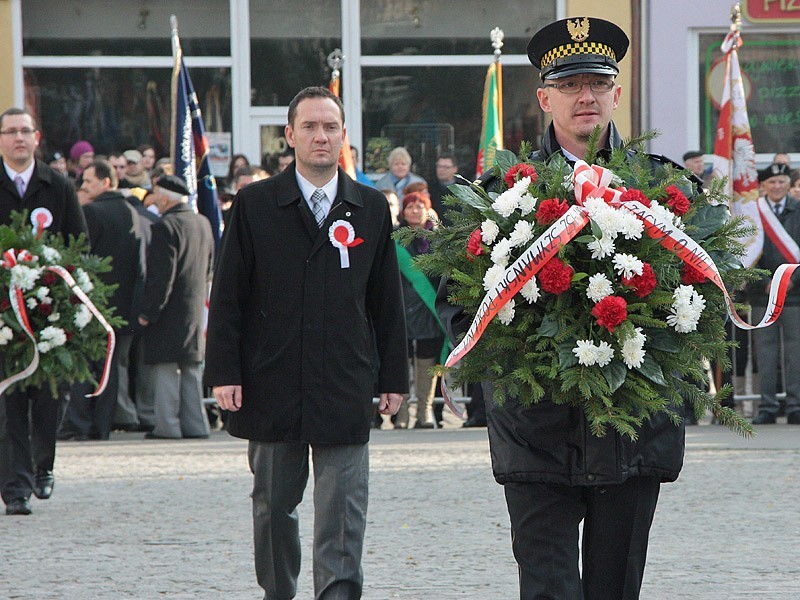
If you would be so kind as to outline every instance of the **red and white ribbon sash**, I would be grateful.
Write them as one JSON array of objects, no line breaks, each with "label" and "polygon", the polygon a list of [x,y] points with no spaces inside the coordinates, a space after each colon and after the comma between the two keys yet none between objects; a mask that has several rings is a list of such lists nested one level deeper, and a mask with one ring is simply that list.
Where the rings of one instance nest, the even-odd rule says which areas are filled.
[{"label": "red and white ribbon sash", "polygon": [[800,263],[800,248],[787,232],[765,198],[761,197],[757,203],[759,214],[764,231],[774,245],[788,263]]},{"label": "red and white ribbon sash", "polygon": [[[727,306],[727,312],[738,328],[755,329],[768,326],[775,322],[781,313],[792,273],[800,264],[784,264],[778,268],[772,278],[767,309],[764,318],[756,325],[749,324],[739,317],[717,267],[706,251],[689,236],[672,224],[662,221],[644,205],[635,201],[621,202],[620,198],[625,188],[612,189],[607,187],[614,177],[612,172],[596,165],[589,166],[584,161],[577,161],[575,167],[575,192],[577,205],[572,207],[525,250],[521,256],[505,270],[499,282],[485,295],[465,336],[445,360],[444,368],[452,367],[472,350],[493,317],[561,248],[575,237],[590,220],[581,205],[588,197],[600,197],[610,204],[629,211],[643,221],[645,233],[684,262],[699,270],[723,292]],[[464,412],[452,402],[447,393],[446,375],[442,374],[442,389],[444,400],[454,414],[463,419]]]},{"label": "red and white ribbon sash", "polygon": [[[109,379],[116,339],[113,329],[67,270],[59,266],[49,266],[44,269],[61,277],[71,290],[89,310],[107,332],[107,347],[103,370],[96,390],[87,397],[100,395],[106,388]],[[9,295],[9,299],[16,318],[33,344],[33,357],[28,366],[18,373],[0,381],[0,395],[13,384],[30,376],[37,370],[40,361],[38,345],[35,334],[28,318],[22,289],[16,284],[12,284]],[[4,252],[0,266],[9,270],[19,262],[30,262],[34,257],[26,250],[22,250],[18,253],[13,249]]]}]

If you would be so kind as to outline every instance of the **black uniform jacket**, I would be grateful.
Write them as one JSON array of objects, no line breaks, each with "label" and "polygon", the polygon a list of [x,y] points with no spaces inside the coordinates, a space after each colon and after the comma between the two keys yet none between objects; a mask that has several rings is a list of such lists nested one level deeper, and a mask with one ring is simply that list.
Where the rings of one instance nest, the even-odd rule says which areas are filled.
[{"label": "black uniform jacket", "polygon": [[213,260],[214,243],[209,222],[206,218],[196,213],[186,204],[180,204],[164,212],[161,219],[151,226],[152,239],[147,254],[147,271],[141,315],[150,322],[143,332],[146,364],[196,362],[202,361],[205,348],[204,325],[205,307]]},{"label": "black uniform jacket", "polygon": [[[683,463],[685,430],[683,425],[675,426],[666,415],[660,414],[643,423],[638,432],[638,440],[634,442],[610,429],[602,439],[593,435],[581,408],[555,404],[546,397],[538,403],[525,408],[518,400],[510,399],[500,407],[493,403],[491,390],[486,390],[488,430],[494,476],[499,483],[518,482],[547,482],[574,486],[618,484],[634,476],[654,476],[663,481],[672,481],[677,478]],[[560,150],[551,126],[542,142],[542,148],[531,158],[536,161],[545,160]],[[608,149],[622,145],[619,133],[611,122]],[[664,163],[662,157],[651,157],[654,167]]]},{"label": "black uniform jacket", "polygon": [[[229,415],[228,430],[233,436],[261,441],[287,441],[311,443],[364,443],[368,441],[374,392],[405,392],[408,388],[402,296],[388,204],[380,192],[352,181],[340,168],[337,197],[323,226],[318,228],[297,184],[294,165],[277,176],[245,187],[237,196],[212,285],[205,371],[206,386],[243,385],[242,409]],[[339,250],[332,244],[328,234],[333,221],[349,221],[361,243],[348,249],[349,268],[342,268]]]}]

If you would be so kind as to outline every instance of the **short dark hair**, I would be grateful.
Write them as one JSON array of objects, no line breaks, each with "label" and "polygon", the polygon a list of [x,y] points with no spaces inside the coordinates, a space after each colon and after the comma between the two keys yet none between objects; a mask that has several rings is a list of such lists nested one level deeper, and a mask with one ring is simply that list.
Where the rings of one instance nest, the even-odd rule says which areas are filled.
[{"label": "short dark hair", "polygon": [[38,125],[36,119],[28,110],[14,107],[8,109],[0,115],[0,129],[2,126],[3,121],[6,116],[27,115],[31,118],[33,125],[34,129],[38,129]]},{"label": "short dark hair", "polygon": [[235,181],[244,176],[249,176],[260,175],[267,176],[268,174],[266,170],[257,165],[248,164],[240,167],[236,169],[233,176],[233,180]]},{"label": "short dark hair", "polygon": [[450,160],[453,164],[453,166],[457,167],[458,165],[454,155],[450,153],[442,153],[437,157],[436,162],[437,164],[440,159]]},{"label": "short dark hair", "polygon": [[344,108],[341,99],[325,87],[317,86],[311,86],[303,89],[293,98],[289,105],[288,114],[288,124],[293,126],[298,104],[303,100],[311,98],[327,98],[333,100],[339,108],[342,122],[344,126],[345,118]]},{"label": "short dark hair", "polygon": [[107,160],[97,159],[91,162],[86,168],[93,168],[96,177],[101,180],[107,178],[110,180],[112,189],[117,189],[118,185],[118,178],[115,170]]}]

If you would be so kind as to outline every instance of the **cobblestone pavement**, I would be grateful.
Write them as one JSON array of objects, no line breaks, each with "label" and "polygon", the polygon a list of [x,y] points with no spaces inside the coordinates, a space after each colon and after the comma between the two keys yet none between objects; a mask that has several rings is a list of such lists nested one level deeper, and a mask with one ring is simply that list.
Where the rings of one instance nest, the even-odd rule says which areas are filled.
[{"label": "cobblestone pavement", "polygon": [[[31,517],[0,517],[0,599],[256,599],[262,596],[253,574],[249,491],[251,483],[245,455],[246,443],[219,432],[202,441],[143,441],[140,434],[114,434],[110,442],[59,443],[54,497],[46,502],[34,500]],[[702,425],[688,429],[686,466],[678,482],[663,486],[651,539],[642,599],[797,599],[800,595],[798,499],[800,495],[800,428],[781,424],[762,428],[756,440],[743,440],[715,425]],[[513,599],[517,596],[516,570],[511,553],[508,519],[500,486],[492,480],[485,429],[464,430],[452,423],[438,431],[375,431],[371,445],[371,499],[364,562],[366,600]],[[312,598],[310,564],[310,487],[300,511],[304,556],[298,599]]]}]

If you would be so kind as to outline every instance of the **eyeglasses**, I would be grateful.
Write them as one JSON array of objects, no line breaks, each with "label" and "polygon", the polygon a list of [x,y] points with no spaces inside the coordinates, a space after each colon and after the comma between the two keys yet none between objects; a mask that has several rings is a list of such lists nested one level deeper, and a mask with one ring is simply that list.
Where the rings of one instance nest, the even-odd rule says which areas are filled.
[{"label": "eyeglasses", "polygon": [[28,137],[33,135],[38,130],[29,128],[23,128],[21,129],[8,129],[0,131],[0,135],[15,137],[20,134],[24,137]]},{"label": "eyeglasses", "polygon": [[614,81],[610,79],[598,79],[587,82],[569,81],[550,83],[545,84],[544,87],[554,88],[565,94],[576,94],[582,91],[583,86],[588,86],[592,92],[599,94],[611,91],[615,85]]}]

